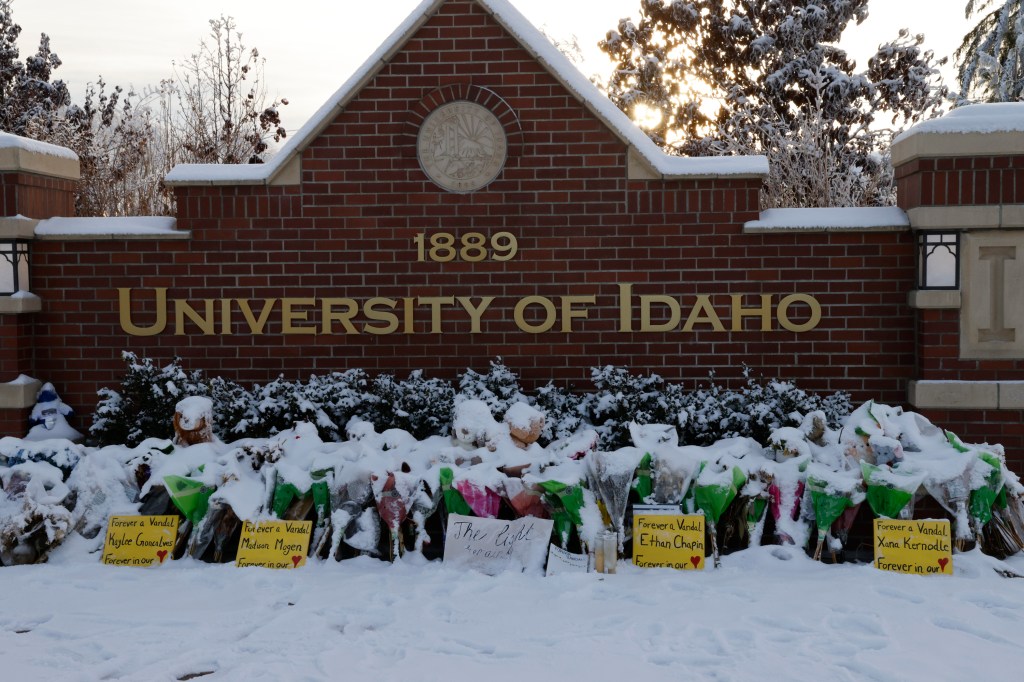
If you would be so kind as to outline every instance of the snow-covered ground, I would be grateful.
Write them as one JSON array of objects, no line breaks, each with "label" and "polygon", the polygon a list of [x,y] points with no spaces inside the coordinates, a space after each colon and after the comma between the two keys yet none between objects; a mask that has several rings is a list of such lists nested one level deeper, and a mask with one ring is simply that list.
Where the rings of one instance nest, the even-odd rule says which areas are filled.
[{"label": "snow-covered ground", "polygon": [[1001,563],[976,552],[954,556],[954,577],[887,574],[868,565],[823,565],[792,548],[766,546],[725,556],[722,567],[701,573],[622,566],[617,575],[567,574],[551,577],[517,574],[490,576],[408,558],[393,565],[367,558],[310,563],[301,569],[280,571],[178,561],[155,569],[113,568],[72,546],[63,547],[46,565],[3,567],[0,606],[0,665],[3,680],[179,680],[204,672],[203,680],[766,680],[1015,680],[1024,677],[1024,581],[999,577],[993,565],[1024,573],[1024,556]]},{"label": "snow-covered ground", "polygon": [[[476,680],[913,680],[1024,679],[1024,555],[1019,540],[1006,541],[1015,555],[1003,563],[976,550],[953,555],[953,575],[898,575],[863,564],[828,565],[811,560],[801,547],[811,541],[812,524],[828,530],[844,508],[864,502],[892,519],[927,493],[951,514],[957,542],[970,542],[987,522],[1007,536],[1020,537],[1022,484],[1005,465],[1000,445],[968,445],[918,415],[869,401],[846,418],[840,432],[826,427],[823,412],[791,418],[801,426],[777,428],[766,446],[747,438],[724,439],[708,447],[680,446],[673,425],[629,425],[634,446],[601,452],[596,432],[586,429],[544,448],[532,441],[540,432],[536,409],[514,405],[499,424],[482,401],[466,400],[456,406],[451,435],[418,440],[404,430],[376,433],[371,423],[353,418],[342,443],[322,442],[315,426],[304,422],[269,439],[184,445],[151,438],[137,447],[90,448],[62,440],[0,439],[0,580],[0,681],[97,680]],[[710,521],[725,498],[765,501],[742,515],[756,546],[705,563],[705,571],[639,568],[621,560],[616,575],[503,573],[493,577],[409,551],[394,564],[364,556],[335,562],[335,549],[377,551],[378,538],[361,524],[369,514],[373,530],[407,513],[424,521],[441,501],[455,515],[465,504],[481,517],[500,490],[515,510],[527,485],[562,495],[553,517],[577,505],[576,533],[591,548],[605,530],[598,496],[616,529],[629,528],[623,517],[632,485],[641,499],[686,508],[692,483],[695,503]],[[318,551],[295,570],[274,570],[182,559],[146,569],[101,564],[104,530],[111,515],[144,513],[140,501],[162,484],[194,522],[187,556],[203,556],[210,540],[206,530],[230,508],[242,520],[281,518],[277,492],[291,488],[317,502],[316,484],[328,488],[332,500]],[[210,399],[192,397],[178,402],[176,422],[184,434],[210,436]],[[796,545],[757,545],[769,507],[778,534],[796,540]],[[186,476],[209,488],[210,509],[196,518],[195,488],[175,485]],[[47,412],[55,429],[62,413],[55,407]],[[138,472],[150,472],[140,489]]]}]

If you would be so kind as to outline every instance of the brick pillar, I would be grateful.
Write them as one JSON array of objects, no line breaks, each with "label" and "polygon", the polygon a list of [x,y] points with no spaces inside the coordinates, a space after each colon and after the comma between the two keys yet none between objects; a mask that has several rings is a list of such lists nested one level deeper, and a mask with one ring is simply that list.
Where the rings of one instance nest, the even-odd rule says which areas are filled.
[{"label": "brick pillar", "polygon": [[[909,403],[971,442],[1002,442],[1019,472],[1024,459],[1024,229],[1024,103],[966,106],[935,120],[918,125],[893,143],[892,156],[898,183],[900,207],[906,210],[918,241],[919,281],[909,300],[917,315],[917,379],[909,384]],[[934,289],[922,286],[920,271],[923,250],[931,250],[937,242],[959,242],[958,279],[950,289]],[[921,236],[930,234],[930,245],[922,245]]]},{"label": "brick pillar", "polygon": [[[0,132],[0,255],[0,268],[8,268],[0,274],[0,435],[23,435],[27,429],[27,417],[41,384],[34,376],[34,335],[33,314],[42,310],[43,301],[31,292],[31,248],[36,225],[40,219],[74,215],[74,195],[79,177],[79,161],[69,150]],[[20,249],[28,248],[28,269],[19,268],[16,279],[10,269],[18,267],[14,244]]]}]

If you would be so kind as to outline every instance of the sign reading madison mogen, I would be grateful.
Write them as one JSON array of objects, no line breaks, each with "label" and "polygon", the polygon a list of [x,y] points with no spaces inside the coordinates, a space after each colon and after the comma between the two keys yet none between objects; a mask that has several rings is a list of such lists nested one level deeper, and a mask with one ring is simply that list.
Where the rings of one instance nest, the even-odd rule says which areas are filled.
[{"label": "sign reading madison mogen", "polygon": [[[461,333],[482,334],[488,321],[511,311],[515,326],[524,333],[539,334],[550,332],[570,333],[584,329],[593,307],[618,309],[617,331],[624,333],[708,330],[719,332],[753,330],[769,332],[781,329],[795,333],[809,332],[820,324],[822,312],[819,302],[810,295],[794,294],[781,297],[765,294],[747,297],[741,294],[716,297],[701,295],[678,298],[665,295],[637,294],[632,284],[618,284],[618,295],[599,302],[597,295],[531,296],[503,302],[495,296],[446,296],[403,298],[274,298],[254,300],[227,298],[192,301],[169,298],[167,288],[140,289],[118,288],[120,321],[123,331],[134,336],[153,336],[168,332],[181,336],[198,332],[205,335],[263,335],[270,322],[284,335],[379,335],[424,333],[439,334],[453,330],[453,322]],[[133,318],[132,301],[155,303],[145,321]],[[751,324],[745,324],[746,318],[754,318]]]}]

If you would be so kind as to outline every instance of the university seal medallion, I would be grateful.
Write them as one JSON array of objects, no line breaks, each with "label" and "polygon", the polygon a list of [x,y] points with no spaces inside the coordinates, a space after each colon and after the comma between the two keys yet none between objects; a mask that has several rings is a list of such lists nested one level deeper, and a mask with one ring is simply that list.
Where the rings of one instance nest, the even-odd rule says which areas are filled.
[{"label": "university seal medallion", "polygon": [[431,113],[422,124],[418,136],[418,159],[423,170],[432,181],[448,191],[466,193],[483,188],[495,179],[504,167],[507,151],[507,139],[502,125],[494,114],[485,107],[466,101],[457,101],[443,105]]}]

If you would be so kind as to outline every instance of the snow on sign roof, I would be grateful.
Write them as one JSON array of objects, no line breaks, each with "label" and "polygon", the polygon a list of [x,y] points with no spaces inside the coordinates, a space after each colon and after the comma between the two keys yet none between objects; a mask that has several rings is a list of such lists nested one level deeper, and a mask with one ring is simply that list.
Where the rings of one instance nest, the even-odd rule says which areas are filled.
[{"label": "snow on sign roof", "polygon": [[[764,156],[698,158],[668,156],[575,67],[549,40],[506,0],[473,0],[495,18],[541,64],[658,174],[664,178],[694,178],[723,176],[746,177],[765,177],[768,172],[768,161]],[[446,0],[424,0],[373,54],[310,119],[268,163],[255,165],[181,164],[172,169],[165,179],[167,185],[220,184],[268,184],[283,171],[290,161],[314,140],[400,50],[405,44],[435,13]]]},{"label": "snow on sign roof", "polygon": [[922,133],[956,134],[977,133],[1024,132],[1024,102],[1009,102],[1005,103],[977,104],[966,106],[955,109],[941,117],[919,123],[895,138],[894,143]]},{"label": "snow on sign roof", "polygon": [[77,155],[72,151],[63,147],[43,142],[22,137],[5,132],[0,132],[0,149],[16,149],[42,155],[50,156],[75,161],[79,160]]},{"label": "snow on sign roof", "polygon": [[894,139],[891,151],[893,165],[897,167],[919,158],[996,156],[1018,155],[1024,152],[1024,102],[1007,103],[974,104],[956,109],[939,118],[933,119],[917,124]]},{"label": "snow on sign roof", "polygon": [[859,207],[855,208],[813,208],[773,209],[762,211],[759,219],[745,223],[743,232],[750,233],[851,231],[901,231],[910,229],[910,220],[903,210],[896,207]]},{"label": "snow on sign roof", "polygon": [[35,234],[39,237],[65,238],[82,237],[164,237],[174,235],[187,236],[188,232],[177,232],[176,227],[176,218],[149,216],[147,217],[55,217],[40,221],[35,228]]}]

